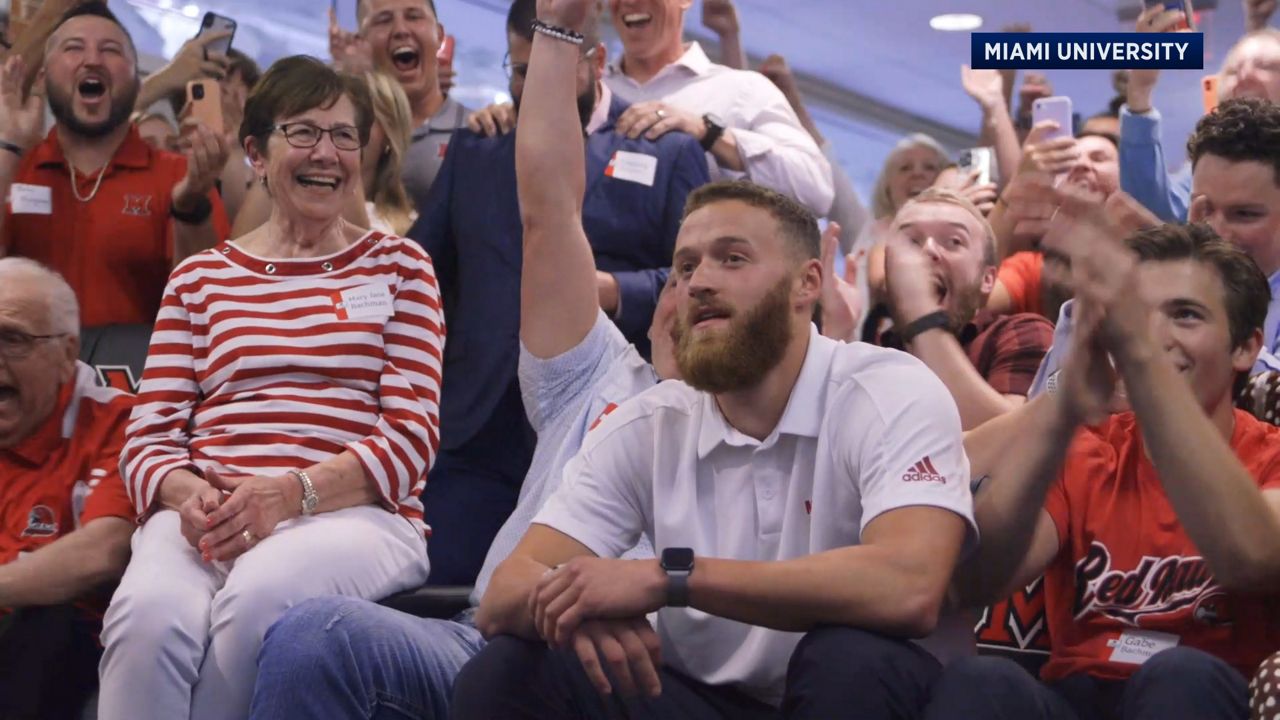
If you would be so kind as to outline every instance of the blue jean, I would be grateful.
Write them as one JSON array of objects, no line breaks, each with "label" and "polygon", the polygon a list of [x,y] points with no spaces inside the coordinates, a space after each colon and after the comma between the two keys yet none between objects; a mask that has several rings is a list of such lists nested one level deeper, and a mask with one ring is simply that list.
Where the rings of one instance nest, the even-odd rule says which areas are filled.
[{"label": "blue jean", "polygon": [[446,720],[454,681],[463,665],[486,645],[478,630],[468,622],[418,618],[366,601],[337,597],[309,600],[294,607],[268,630],[259,658],[259,667],[250,718],[277,720],[347,718],[371,720]]},{"label": "blue jean", "polygon": [[1190,647],[1175,647],[1155,654],[1127,680],[1108,681],[1077,673],[1050,684],[1042,683],[1012,661],[993,657],[966,658],[950,664],[934,687],[932,699],[924,717],[928,720],[982,718],[992,720],[1246,720],[1249,713],[1246,680],[1222,660]]}]

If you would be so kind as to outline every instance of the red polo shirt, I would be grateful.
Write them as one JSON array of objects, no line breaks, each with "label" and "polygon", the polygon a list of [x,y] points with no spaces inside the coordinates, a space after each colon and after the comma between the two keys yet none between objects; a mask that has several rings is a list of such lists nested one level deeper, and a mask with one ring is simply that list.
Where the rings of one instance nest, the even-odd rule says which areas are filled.
[{"label": "red polo shirt", "polygon": [[119,473],[119,454],[124,442],[125,430],[135,398],[118,390],[96,386],[94,369],[79,363],[75,380],[64,385],[53,413],[30,436],[13,448],[0,450],[0,565],[14,561],[22,553],[34,551],[100,517],[118,517],[133,521],[134,513]]},{"label": "red polo shirt", "polygon": [[[8,199],[0,247],[5,253],[36,259],[61,273],[75,291],[80,302],[83,326],[123,323],[153,323],[174,261],[174,241],[170,205],[173,187],[186,175],[186,157],[150,148],[132,128],[105,171],[95,195],[98,173],[76,174],[79,197],[94,196],[87,202],[78,201],[72,191],[71,176],[54,128],[42,143],[26,155],[17,173]],[[227,238],[230,228],[218,193],[212,190],[213,220],[220,241]]]}]

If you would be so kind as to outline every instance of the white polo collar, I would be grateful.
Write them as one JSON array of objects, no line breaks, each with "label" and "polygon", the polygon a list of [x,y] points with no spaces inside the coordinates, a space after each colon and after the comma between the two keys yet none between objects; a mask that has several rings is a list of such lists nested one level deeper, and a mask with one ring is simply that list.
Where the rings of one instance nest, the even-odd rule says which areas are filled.
[{"label": "white polo collar", "polygon": [[769,447],[783,434],[816,438],[820,433],[825,410],[826,393],[830,367],[837,343],[820,335],[815,325],[809,324],[809,343],[804,362],[779,423],[765,440],[759,441],[731,426],[724,417],[711,393],[702,393],[703,421],[700,426],[697,451],[700,461],[722,443],[738,447]]}]

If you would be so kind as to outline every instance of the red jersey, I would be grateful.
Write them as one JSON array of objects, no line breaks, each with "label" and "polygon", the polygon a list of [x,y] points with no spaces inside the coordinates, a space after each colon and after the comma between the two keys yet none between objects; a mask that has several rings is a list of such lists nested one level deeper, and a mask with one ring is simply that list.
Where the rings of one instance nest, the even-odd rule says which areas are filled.
[{"label": "red jersey", "polygon": [[1042,290],[1042,278],[1044,261],[1041,252],[1023,251],[1006,258],[999,268],[998,279],[1005,287],[1011,301],[1010,314],[1027,313],[1044,314]]},{"label": "red jersey", "polygon": [[[1061,550],[1045,572],[1045,605],[1052,644],[1051,655],[1041,674],[1047,682],[1082,673],[1105,679],[1126,679],[1141,665],[1111,660],[1122,634],[1139,629],[1177,636],[1177,644],[1202,650],[1227,662],[1248,678],[1264,658],[1280,648],[1280,597],[1248,597],[1226,592],[1216,582],[1209,567],[1180,524],[1151,461],[1146,457],[1135,414],[1126,412],[1079,433],[1070,448],[1061,477],[1050,490],[1045,507],[1056,527]],[[1280,429],[1237,409],[1230,446],[1261,489],[1280,489]]]},{"label": "red jersey", "polygon": [[[68,164],[53,129],[45,140],[26,155],[14,178],[0,236],[0,251],[37,260],[62,274],[79,298],[82,326],[153,323],[174,261],[174,233],[170,210],[172,189],[187,173],[186,157],[150,148],[132,128],[99,179],[98,173],[76,174],[74,193]],[[209,192],[214,208],[212,218],[219,240],[228,237],[230,227],[217,191]]]},{"label": "red jersey", "polygon": [[20,554],[34,551],[100,517],[118,517],[133,521],[135,516],[119,472],[119,454],[124,442],[124,432],[133,404],[133,397],[118,390],[96,386],[93,368],[79,363],[74,380],[63,385],[56,408],[32,435],[13,448],[0,450],[0,565],[17,560]]}]

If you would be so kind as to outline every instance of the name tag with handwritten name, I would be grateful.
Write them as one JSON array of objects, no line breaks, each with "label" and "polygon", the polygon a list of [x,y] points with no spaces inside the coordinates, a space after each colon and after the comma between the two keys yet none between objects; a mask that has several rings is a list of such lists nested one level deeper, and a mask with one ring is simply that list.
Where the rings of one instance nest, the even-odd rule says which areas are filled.
[{"label": "name tag with handwritten name", "polygon": [[385,284],[374,283],[340,291],[334,293],[335,312],[339,320],[376,318],[374,319],[386,319],[394,313],[393,299],[389,289]]},{"label": "name tag with handwritten name", "polygon": [[20,183],[12,183],[10,190],[10,203],[13,214],[52,215],[52,196],[50,187]]}]

